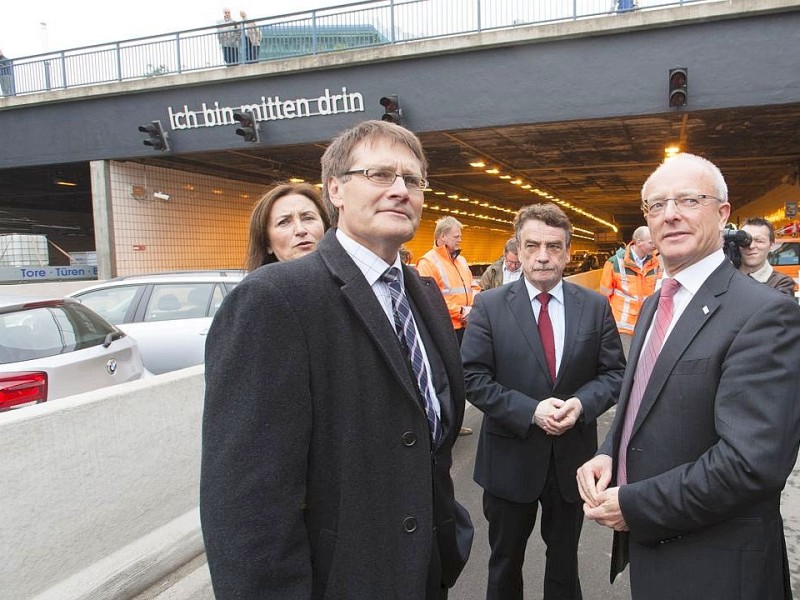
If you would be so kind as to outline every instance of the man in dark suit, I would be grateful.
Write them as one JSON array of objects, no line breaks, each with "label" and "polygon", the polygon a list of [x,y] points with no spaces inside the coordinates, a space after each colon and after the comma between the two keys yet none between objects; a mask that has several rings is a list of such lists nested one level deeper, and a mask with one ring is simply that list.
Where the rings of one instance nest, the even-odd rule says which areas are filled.
[{"label": "man in dark suit", "polygon": [[420,221],[427,164],[418,139],[410,131],[385,121],[366,121],[339,135],[322,157],[323,192],[338,228],[327,233],[315,252],[295,261],[270,264],[252,273],[226,298],[212,325],[207,345],[206,381],[200,509],[209,567],[217,600],[236,599],[444,599],[467,560],[473,535],[468,513],[456,502],[450,473],[452,448],[461,426],[464,409],[463,374],[454,333],[438,286],[401,264],[397,250],[414,235]]},{"label": "man in dark suit", "polygon": [[514,600],[523,598],[522,569],[527,542],[534,526],[539,503],[542,508],[541,530],[547,549],[544,588],[544,600],[573,600],[582,598],[578,573],[577,550],[583,519],[580,499],[574,479],[574,470],[597,450],[596,418],[615,403],[625,365],[620,340],[607,299],[598,293],[561,280],[569,256],[571,225],[566,215],[555,204],[540,204],[522,208],[514,221],[523,275],[517,282],[478,294],[462,346],[468,400],[485,413],[478,448],[474,478],[484,489],[484,513],[488,521],[491,553],[487,591],[488,600]]},{"label": "man in dark suit", "polygon": [[660,290],[644,303],[636,328],[614,423],[598,455],[579,469],[577,477],[587,517],[614,529],[611,579],[629,563],[632,598],[647,600],[776,600],[791,597],[779,496],[796,461],[800,431],[800,309],[793,301],[739,273],[723,255],[721,233],[730,213],[726,183],[718,168],[703,158],[682,153],[662,164],[647,180],[642,191],[643,209],[654,241],[664,261],[665,277]]}]

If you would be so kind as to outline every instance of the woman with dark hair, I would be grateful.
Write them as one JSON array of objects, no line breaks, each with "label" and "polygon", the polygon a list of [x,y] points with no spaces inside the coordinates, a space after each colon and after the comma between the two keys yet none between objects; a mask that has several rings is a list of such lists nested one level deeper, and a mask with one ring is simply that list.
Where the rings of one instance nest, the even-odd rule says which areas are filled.
[{"label": "woman with dark hair", "polygon": [[248,248],[244,268],[249,272],[265,264],[298,258],[313,251],[326,230],[330,227],[330,219],[323,205],[320,193],[314,186],[306,183],[299,184],[280,184],[262,196],[255,205],[250,219]]}]

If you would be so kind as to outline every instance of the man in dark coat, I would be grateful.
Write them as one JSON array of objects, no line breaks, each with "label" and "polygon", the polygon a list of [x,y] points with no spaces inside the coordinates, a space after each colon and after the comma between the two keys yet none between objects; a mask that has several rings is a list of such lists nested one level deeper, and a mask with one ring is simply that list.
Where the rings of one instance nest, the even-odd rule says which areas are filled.
[{"label": "man in dark coat", "polygon": [[[562,280],[562,274],[569,257],[571,225],[563,211],[554,204],[540,204],[522,208],[514,221],[523,275],[517,282],[478,294],[461,349],[469,401],[484,412],[474,476],[484,490],[483,509],[489,524],[490,556],[487,600],[519,600],[523,598],[522,568],[527,544],[541,504],[541,533],[547,547],[544,587],[544,600],[580,600],[577,549],[584,515],[573,472],[597,450],[596,419],[616,402],[625,364],[619,335],[607,300],[602,294]],[[545,321],[550,325],[549,336],[541,330]]]},{"label": "man in dark coat", "polygon": [[723,254],[721,232],[731,214],[726,183],[719,169],[705,158],[681,153],[658,167],[642,188],[643,209],[654,241],[664,262],[663,286],[644,303],[636,328],[614,423],[598,455],[579,469],[577,478],[587,517],[614,529],[611,579],[630,562],[631,593],[634,600],[778,600],[792,598],[780,506],[781,491],[796,462],[800,433],[800,309],[793,300],[739,273]]},{"label": "man in dark coat", "polygon": [[[342,133],[331,144],[322,158],[323,193],[339,229],[329,230],[314,253],[294,261],[264,266],[251,274],[226,298],[209,333],[206,357],[206,386],[200,504],[203,533],[216,598],[358,600],[395,599],[441,600],[455,581],[468,558],[473,530],[466,511],[456,502],[450,473],[452,448],[462,422],[464,410],[463,374],[454,333],[438,286],[401,263],[397,250],[415,233],[420,220],[427,164],[417,137],[404,128],[382,121],[368,121]],[[399,282],[411,308],[416,337],[396,328],[394,287]],[[420,344],[424,361],[416,361]],[[394,281],[384,279],[391,268]]]}]

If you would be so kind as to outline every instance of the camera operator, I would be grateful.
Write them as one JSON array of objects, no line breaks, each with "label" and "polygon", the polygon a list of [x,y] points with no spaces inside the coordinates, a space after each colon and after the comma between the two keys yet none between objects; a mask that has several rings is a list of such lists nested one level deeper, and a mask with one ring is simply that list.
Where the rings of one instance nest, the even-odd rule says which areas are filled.
[{"label": "camera operator", "polygon": [[775,240],[773,225],[765,219],[758,217],[754,217],[746,220],[742,228],[753,238],[749,247],[740,248],[741,260],[740,271],[758,281],[776,289],[793,297],[795,292],[795,281],[787,275],[774,270],[767,260],[768,253]]}]

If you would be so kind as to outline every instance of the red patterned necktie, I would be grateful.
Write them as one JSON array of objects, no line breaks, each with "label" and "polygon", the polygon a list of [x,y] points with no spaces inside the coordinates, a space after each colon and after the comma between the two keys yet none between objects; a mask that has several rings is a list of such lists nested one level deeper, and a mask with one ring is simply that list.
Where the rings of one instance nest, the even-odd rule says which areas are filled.
[{"label": "red patterned necktie", "polygon": [[541,305],[537,324],[552,382],[555,382],[556,376],[556,358],[553,328],[548,309],[549,300],[553,297],[548,293],[543,292],[535,296]]},{"label": "red patterned necktie", "polygon": [[680,287],[680,283],[670,277],[663,280],[654,325],[649,338],[640,356],[636,369],[632,388],[625,413],[619,451],[617,474],[617,485],[624,485],[628,482],[627,475],[627,452],[635,420],[640,407],[642,398],[662,346],[673,315],[673,297]]}]

